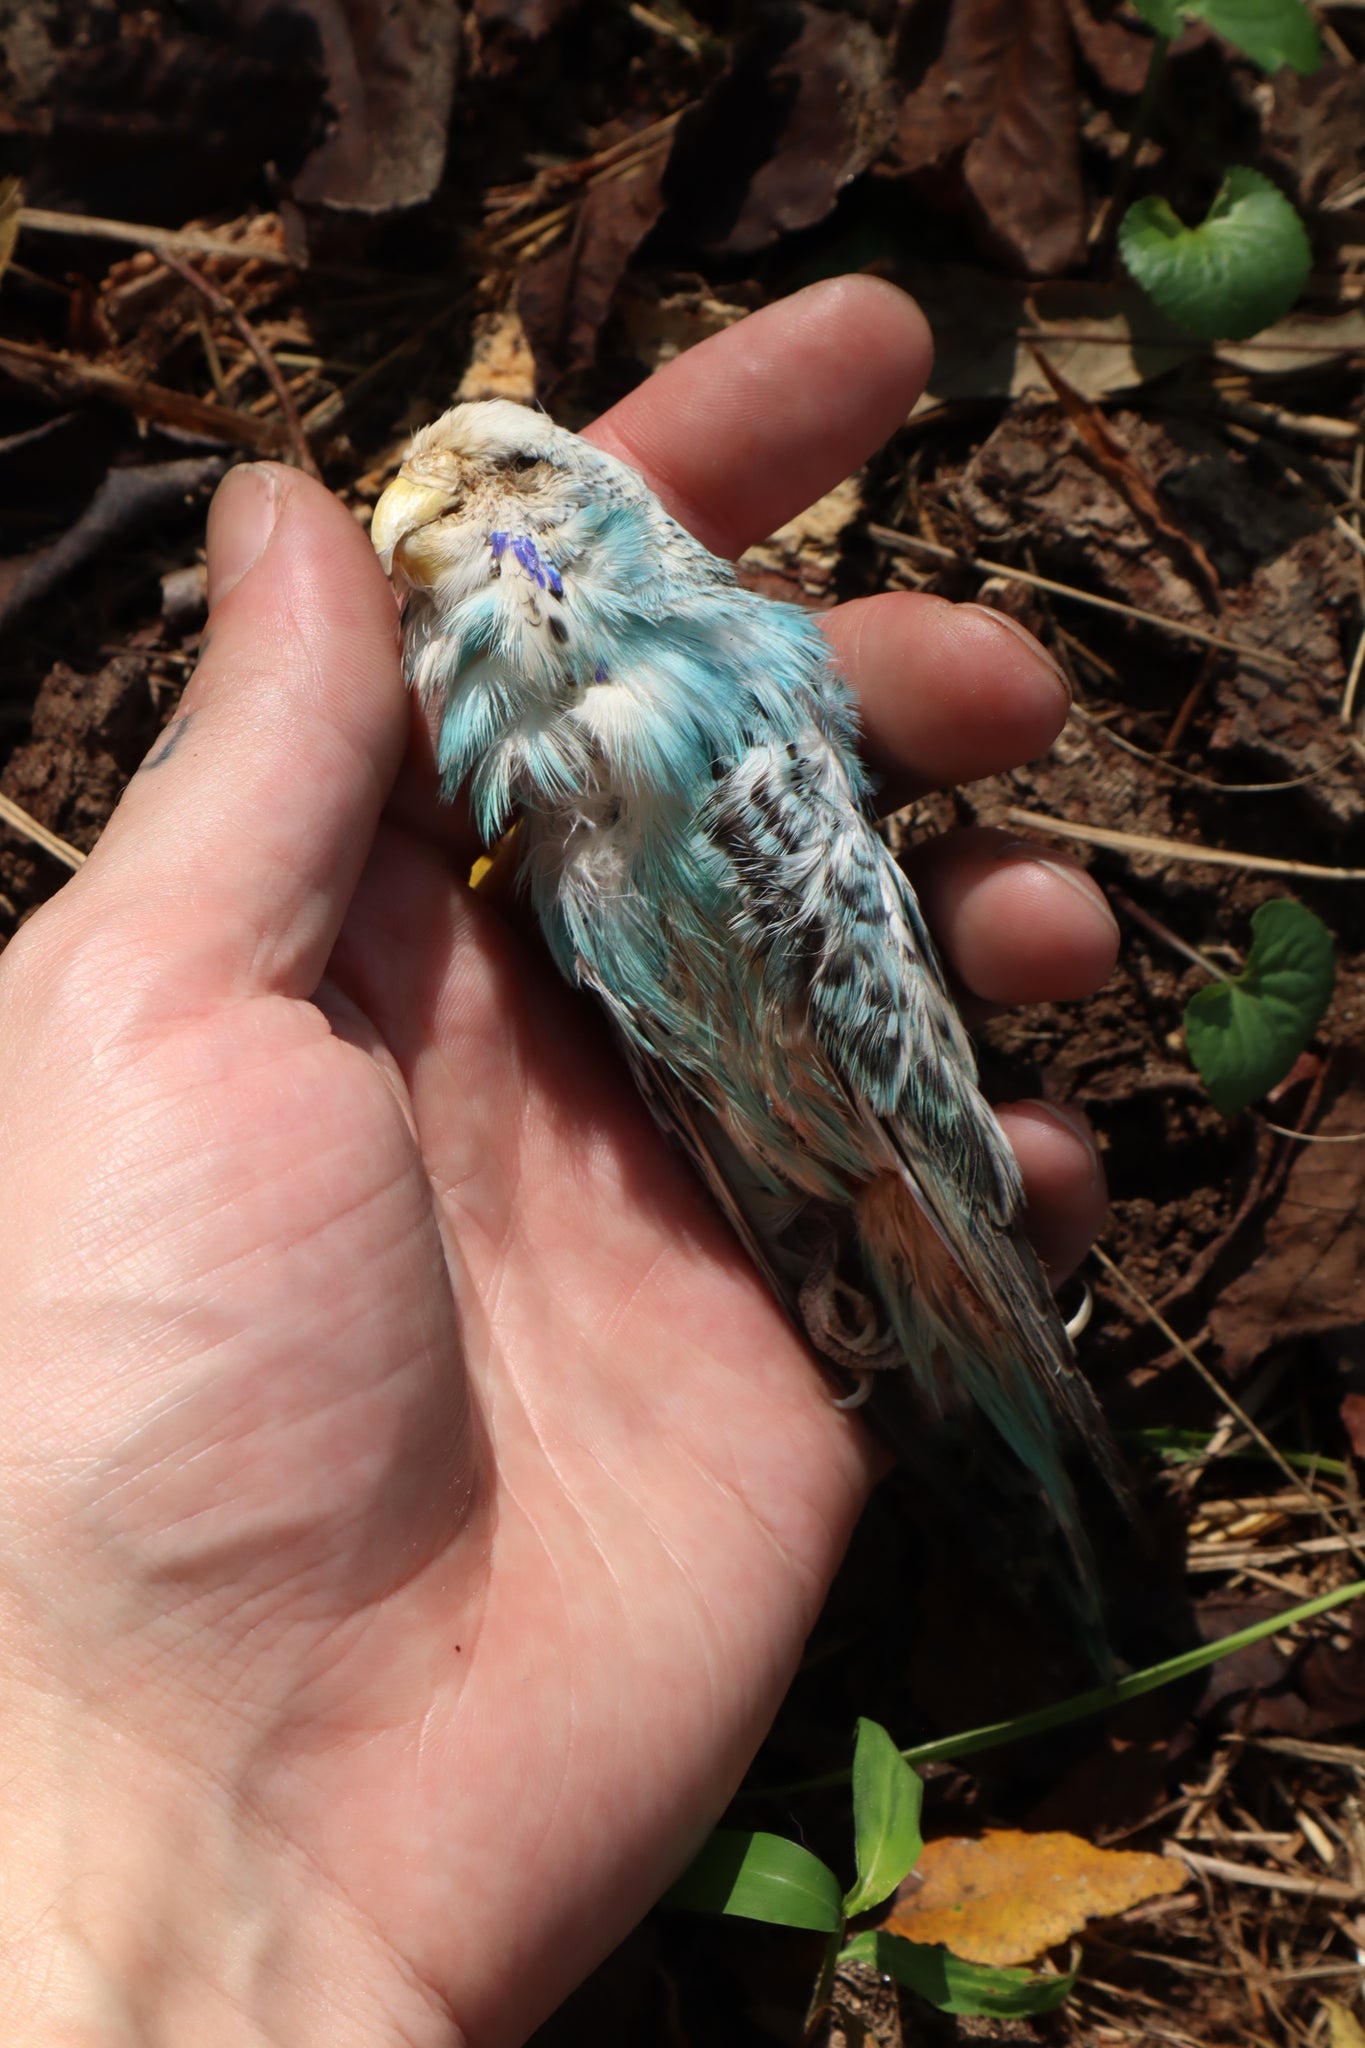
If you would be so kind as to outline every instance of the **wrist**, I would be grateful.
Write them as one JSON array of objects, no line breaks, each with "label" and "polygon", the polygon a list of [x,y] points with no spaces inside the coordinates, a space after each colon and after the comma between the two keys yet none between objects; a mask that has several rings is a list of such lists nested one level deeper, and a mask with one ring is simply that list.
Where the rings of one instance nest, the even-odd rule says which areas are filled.
[{"label": "wrist", "polygon": [[374,1933],[242,1802],[136,1738],[117,1732],[94,1710],[81,1716],[44,1698],[39,1709],[0,1714],[0,2040],[29,2048],[273,2048],[387,2048],[400,2042],[450,2048],[460,2039],[448,2020],[439,2030],[426,1999],[376,1947]]}]

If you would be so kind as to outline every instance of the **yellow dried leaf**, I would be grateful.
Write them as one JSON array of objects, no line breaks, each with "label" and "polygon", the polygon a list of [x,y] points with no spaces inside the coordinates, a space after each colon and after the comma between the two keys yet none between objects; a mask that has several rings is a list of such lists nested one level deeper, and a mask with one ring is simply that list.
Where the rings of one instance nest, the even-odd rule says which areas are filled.
[{"label": "yellow dried leaf", "polygon": [[929,1842],[884,1925],[887,1930],[919,1943],[942,1944],[962,1959],[996,1967],[1031,1962],[1052,1946],[1079,1932],[1088,1918],[1111,1916],[1147,1899],[1181,1890],[1188,1878],[1181,1864],[1149,1853],[1099,1849],[1068,1833],[988,1832],[978,1839],[952,1838]]},{"label": "yellow dried leaf", "polygon": [[12,176],[0,180],[0,276],[2,276],[12,257],[18,235],[22,202],[22,190],[18,179]]},{"label": "yellow dried leaf", "polygon": [[1329,2048],[1365,2048],[1365,2031],[1360,2022],[1346,2006],[1335,2000],[1325,1998],[1320,2002],[1328,2020],[1328,2036]]}]

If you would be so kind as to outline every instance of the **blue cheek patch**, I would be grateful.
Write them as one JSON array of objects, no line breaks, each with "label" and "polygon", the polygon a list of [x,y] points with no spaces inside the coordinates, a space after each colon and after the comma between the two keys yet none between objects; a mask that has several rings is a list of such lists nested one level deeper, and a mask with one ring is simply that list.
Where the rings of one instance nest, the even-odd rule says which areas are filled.
[{"label": "blue cheek patch", "polygon": [[487,538],[494,565],[501,565],[504,554],[509,550],[524,574],[540,588],[559,598],[563,598],[564,590],[562,579],[557,569],[542,559],[534,539],[527,535],[511,535],[505,531],[492,531]]}]

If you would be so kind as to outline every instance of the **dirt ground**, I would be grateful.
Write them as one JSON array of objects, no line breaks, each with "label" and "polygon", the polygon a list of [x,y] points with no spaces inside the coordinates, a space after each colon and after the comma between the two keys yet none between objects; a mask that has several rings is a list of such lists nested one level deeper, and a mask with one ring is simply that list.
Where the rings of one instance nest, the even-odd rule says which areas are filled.
[{"label": "dirt ground", "polygon": [[[867,470],[744,561],[755,587],[813,604],[904,586],[1000,604],[1042,635],[1073,680],[1074,715],[1045,761],[926,801],[896,832],[979,821],[1065,843],[1111,893],[1125,941],[1118,972],[1092,1003],[1002,1017],[981,1034],[990,1089],[1080,1104],[1098,1127],[1113,1198],[1082,1356],[1134,1465],[1146,1544],[1096,1510],[1121,1668],[1140,1668],[1362,1575],[1358,1457],[1365,1456],[1365,895],[1331,871],[1365,865],[1363,378],[1365,374],[1365,13],[1357,0],[1321,5],[1322,69],[1266,78],[1200,28],[1179,38],[1135,183],[1197,218],[1229,162],[1256,164],[1296,200],[1312,235],[1315,267],[1300,306],[1269,334],[1234,346],[1190,343],[1153,314],[1110,255],[1109,204],[1150,41],[1118,0],[870,0],[841,10],[478,0],[465,12],[407,2],[162,8],[36,1],[0,7],[0,135],[22,189],[0,307],[0,619],[7,673],[0,705],[0,928],[6,934],[61,885],[179,697],[203,628],[203,509],[229,463],[262,452],[311,465],[365,519],[412,429],[459,395],[532,395],[574,426],[684,346],[814,277],[869,268],[917,292],[936,325],[940,361],[927,399]],[[1347,1606],[1109,1715],[928,1772],[926,1833],[1054,1829],[1180,1859],[1184,1887],[1090,1926],[1052,1962],[1080,1970],[1072,1999],[1043,2021],[953,2021],[867,1974],[843,1985],[847,2040],[1356,2045],[1365,1926],[1365,1605]],[[902,1478],[875,1502],[735,1818],[798,1834],[843,1867],[846,1795],[762,1793],[845,1765],[854,1718],[871,1714],[906,1744],[1020,1714],[1093,1683],[1066,1612],[1039,1592],[1044,1560],[1009,1537],[1009,1510],[964,1554]],[[818,1957],[803,1935],[656,1912],[543,2033],[544,2044],[797,2041]],[[1184,1049],[1183,1006],[1216,965],[1239,965],[1257,906],[1289,893],[1331,927],[1339,965],[1328,1017],[1273,1100],[1230,1120],[1214,1109]]]}]

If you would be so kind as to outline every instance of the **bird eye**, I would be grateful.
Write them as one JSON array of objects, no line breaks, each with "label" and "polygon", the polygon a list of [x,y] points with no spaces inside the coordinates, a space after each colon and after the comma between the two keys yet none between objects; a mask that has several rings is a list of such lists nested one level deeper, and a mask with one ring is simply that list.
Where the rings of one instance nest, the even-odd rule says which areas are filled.
[{"label": "bird eye", "polygon": [[527,452],[518,452],[507,458],[507,466],[511,471],[524,472],[537,466],[539,458]]}]

